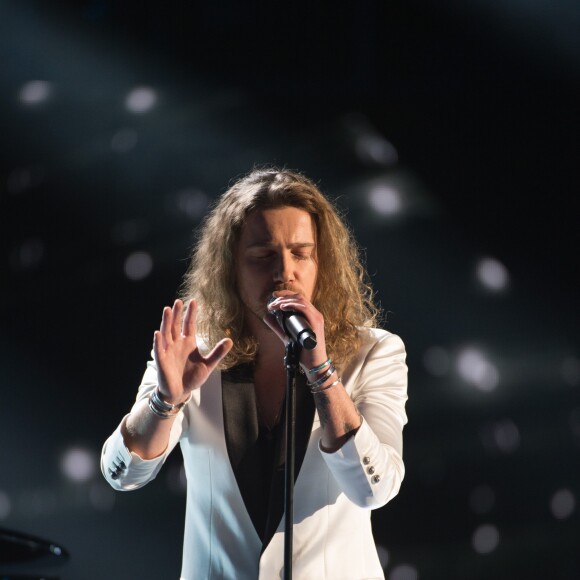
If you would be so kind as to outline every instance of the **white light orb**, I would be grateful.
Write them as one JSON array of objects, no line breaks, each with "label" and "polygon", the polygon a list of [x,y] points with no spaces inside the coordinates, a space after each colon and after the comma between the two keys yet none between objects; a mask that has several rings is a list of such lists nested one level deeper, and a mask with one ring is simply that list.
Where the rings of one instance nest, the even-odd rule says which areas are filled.
[{"label": "white light orb", "polygon": [[150,87],[143,86],[141,87],[137,87],[130,91],[126,97],[125,102],[126,109],[136,114],[143,114],[149,112],[154,107],[157,102],[157,94],[155,90]]},{"label": "white light orb", "polygon": [[509,282],[509,274],[507,269],[499,260],[492,258],[483,258],[477,263],[476,270],[476,274],[478,279],[482,286],[491,291],[498,292],[506,289]]},{"label": "white light orb", "polygon": [[456,368],[459,375],[464,381],[475,386],[478,389],[484,392],[490,392],[496,389],[499,383],[499,372],[497,368],[485,355],[482,351],[474,348],[465,348],[458,354],[456,362]]},{"label": "white light orb", "polygon": [[383,184],[372,187],[368,193],[368,202],[371,208],[378,214],[384,216],[393,216],[401,213],[402,211],[403,205],[400,192],[395,188],[389,185]]},{"label": "white light orb", "polygon": [[402,564],[393,568],[388,576],[389,580],[418,580],[419,577],[417,569],[413,566],[409,564]]},{"label": "white light orb", "polygon": [[149,253],[145,252],[134,252],[126,258],[124,266],[124,272],[128,279],[135,281],[141,281],[149,276],[153,268],[153,260]]},{"label": "white light orb", "polygon": [[472,546],[475,551],[480,554],[488,554],[494,551],[498,547],[500,539],[499,531],[495,525],[485,524],[478,527],[474,532],[472,538]]},{"label": "white light orb", "polygon": [[42,80],[32,80],[34,81],[29,81],[22,86],[19,93],[19,98],[21,102],[27,105],[38,105],[48,100],[52,93],[52,85],[50,82]]},{"label": "white light orb", "polygon": [[576,506],[576,502],[574,494],[568,489],[561,489],[556,491],[552,497],[550,503],[551,514],[557,519],[563,520],[571,516],[574,511]]},{"label": "white light orb", "polygon": [[61,470],[66,477],[75,482],[86,482],[93,478],[97,470],[97,462],[94,454],[89,450],[78,447],[73,447],[65,452],[61,460]]}]

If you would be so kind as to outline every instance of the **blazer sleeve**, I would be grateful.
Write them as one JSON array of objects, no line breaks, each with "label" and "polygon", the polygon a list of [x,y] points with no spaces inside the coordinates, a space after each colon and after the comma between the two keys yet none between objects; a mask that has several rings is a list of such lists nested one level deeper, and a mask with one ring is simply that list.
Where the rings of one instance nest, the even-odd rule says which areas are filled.
[{"label": "blazer sleeve", "polygon": [[[101,457],[101,470],[105,478],[115,490],[128,491],[142,487],[156,477],[167,457],[179,441],[187,420],[187,405],[174,421],[167,448],[160,456],[147,460],[143,459],[136,453],[129,451],[125,444],[121,430],[122,426],[127,419],[128,415],[124,417],[119,426],[106,441],[103,447]],[[149,396],[158,383],[156,364],[154,360],[149,360],[133,408],[141,401]]]},{"label": "blazer sleeve", "polygon": [[404,466],[402,458],[402,430],[407,421],[405,406],[407,398],[407,372],[405,346],[397,335],[385,333],[368,351],[358,372],[350,378],[354,383],[351,396],[362,418],[362,423],[358,431],[340,449],[333,453],[321,452],[328,467],[346,496],[358,506],[373,509],[385,504],[397,494],[404,476]]}]

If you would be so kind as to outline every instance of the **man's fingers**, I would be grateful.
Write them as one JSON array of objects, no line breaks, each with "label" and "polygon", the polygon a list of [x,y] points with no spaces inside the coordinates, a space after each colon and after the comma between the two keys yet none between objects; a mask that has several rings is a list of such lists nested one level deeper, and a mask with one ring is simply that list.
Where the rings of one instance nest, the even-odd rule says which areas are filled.
[{"label": "man's fingers", "polygon": [[171,330],[173,315],[172,309],[166,306],[163,310],[162,320],[160,328],[160,332],[163,338],[163,342],[162,346],[165,350],[172,341]]},{"label": "man's fingers", "polygon": [[193,298],[189,303],[186,312],[183,324],[182,334],[185,336],[195,336],[196,328],[197,303]]},{"label": "man's fingers", "polygon": [[153,348],[155,356],[156,361],[159,361],[161,355],[165,352],[166,348],[165,342],[162,334],[159,330],[154,332]]},{"label": "man's fingers", "polygon": [[181,334],[181,326],[183,307],[183,302],[177,298],[174,303],[172,314],[173,314],[171,327],[171,331],[172,337],[174,341],[178,340]]},{"label": "man's fingers", "polygon": [[205,359],[206,365],[208,367],[208,371],[211,372],[227,354],[231,349],[233,345],[233,341],[229,338],[225,338],[220,341],[208,355]]}]

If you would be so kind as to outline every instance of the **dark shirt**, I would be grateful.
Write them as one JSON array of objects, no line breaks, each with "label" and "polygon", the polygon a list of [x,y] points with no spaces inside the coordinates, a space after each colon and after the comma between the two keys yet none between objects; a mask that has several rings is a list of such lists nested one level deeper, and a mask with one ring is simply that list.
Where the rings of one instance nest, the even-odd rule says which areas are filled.
[{"label": "dark shirt", "polygon": [[[260,424],[253,381],[253,366],[249,364],[240,365],[222,373],[222,383],[224,428],[229,458],[246,508],[265,549],[279,525],[284,512],[285,460],[285,407],[281,410],[279,422],[270,430]],[[313,399],[308,390],[304,376],[298,372],[296,382],[295,479],[299,472],[311,433],[315,409]]]}]

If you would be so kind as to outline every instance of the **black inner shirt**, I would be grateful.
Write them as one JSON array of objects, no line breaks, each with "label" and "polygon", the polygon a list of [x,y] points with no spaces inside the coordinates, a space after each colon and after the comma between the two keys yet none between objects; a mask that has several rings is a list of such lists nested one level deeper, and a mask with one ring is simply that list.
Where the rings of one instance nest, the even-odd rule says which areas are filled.
[{"label": "black inner shirt", "polygon": [[[253,379],[253,364],[244,364],[222,372],[222,392],[225,438],[229,457],[243,501],[261,541],[264,550],[278,527],[284,512],[285,462],[285,405],[282,410],[280,422],[270,431],[259,423]],[[308,390],[304,376],[298,372],[296,382],[296,414],[295,479],[298,475],[311,433],[315,409],[313,399]]]}]

